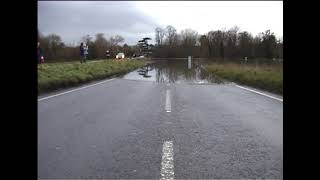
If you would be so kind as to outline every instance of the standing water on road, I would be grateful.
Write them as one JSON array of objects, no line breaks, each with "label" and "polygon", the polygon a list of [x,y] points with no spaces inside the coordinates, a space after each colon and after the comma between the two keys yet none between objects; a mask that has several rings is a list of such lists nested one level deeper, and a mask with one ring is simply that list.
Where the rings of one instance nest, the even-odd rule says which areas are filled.
[{"label": "standing water on road", "polygon": [[183,59],[181,60],[159,60],[152,64],[150,64],[144,67],[129,73],[123,76],[123,79],[134,80],[151,81],[161,83],[191,83],[198,84],[219,83],[223,83],[220,79],[204,70],[204,69],[200,67],[199,63],[193,61],[190,70],[188,67],[188,59]]}]

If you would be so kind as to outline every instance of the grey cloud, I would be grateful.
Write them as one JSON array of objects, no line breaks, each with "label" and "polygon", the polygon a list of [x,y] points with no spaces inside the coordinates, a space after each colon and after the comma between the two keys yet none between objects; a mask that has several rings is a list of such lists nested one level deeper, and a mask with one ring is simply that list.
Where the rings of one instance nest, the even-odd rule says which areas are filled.
[{"label": "grey cloud", "polygon": [[135,7],[134,2],[115,2],[109,1],[103,2],[99,1],[93,2],[75,2],[67,1],[65,2],[38,2],[38,26],[40,31],[44,34],[55,33],[61,36],[64,41],[69,43],[73,41],[78,42],[82,36],[88,34],[93,36],[97,33],[103,33],[108,36],[119,34],[125,38],[125,42],[129,44],[134,44],[142,37],[146,35],[150,36],[153,33],[157,23],[147,16],[146,16]]}]

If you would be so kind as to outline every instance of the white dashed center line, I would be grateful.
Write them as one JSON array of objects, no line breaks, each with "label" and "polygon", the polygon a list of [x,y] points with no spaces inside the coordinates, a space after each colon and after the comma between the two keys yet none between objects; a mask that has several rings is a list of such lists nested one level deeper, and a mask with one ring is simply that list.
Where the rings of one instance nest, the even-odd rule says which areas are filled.
[{"label": "white dashed center line", "polygon": [[171,141],[166,141],[165,143],[164,141],[162,152],[161,172],[161,180],[173,180],[174,178],[174,171],[173,154],[173,142]]},{"label": "white dashed center line", "polygon": [[165,108],[166,112],[171,112],[171,103],[170,94],[170,90],[167,89],[166,92],[166,99]]}]

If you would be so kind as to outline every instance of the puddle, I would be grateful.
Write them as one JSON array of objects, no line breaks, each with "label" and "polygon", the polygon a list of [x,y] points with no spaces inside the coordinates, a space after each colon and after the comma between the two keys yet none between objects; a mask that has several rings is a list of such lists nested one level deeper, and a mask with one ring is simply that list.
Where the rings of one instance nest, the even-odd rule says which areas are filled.
[{"label": "puddle", "polygon": [[161,83],[178,83],[176,84],[184,83],[203,84],[214,83],[218,84],[223,83],[223,81],[211,74],[207,72],[202,68],[200,67],[199,62],[193,60],[191,67],[192,68],[188,67],[188,59],[183,59],[181,60],[159,60],[159,61],[139,69],[131,72],[127,74],[122,77],[123,79],[134,80],[149,81]]}]

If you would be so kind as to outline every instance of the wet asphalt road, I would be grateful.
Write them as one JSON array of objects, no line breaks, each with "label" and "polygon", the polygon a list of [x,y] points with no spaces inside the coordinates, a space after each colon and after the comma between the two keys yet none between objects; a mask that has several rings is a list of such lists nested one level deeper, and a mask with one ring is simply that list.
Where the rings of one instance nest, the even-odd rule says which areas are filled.
[{"label": "wet asphalt road", "polygon": [[[203,84],[167,81],[162,82],[135,80],[126,78],[120,78],[81,90],[44,100],[38,101],[38,177],[55,179],[68,178],[145,179],[160,179],[162,152],[162,147],[165,141],[173,141],[173,147],[174,179],[227,179],[256,178],[279,179],[282,173],[282,156],[283,144],[282,139],[283,129],[283,106],[282,102],[241,89],[231,84]],[[171,113],[165,111],[167,90],[170,90]]]}]

